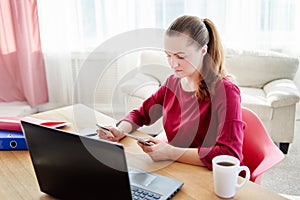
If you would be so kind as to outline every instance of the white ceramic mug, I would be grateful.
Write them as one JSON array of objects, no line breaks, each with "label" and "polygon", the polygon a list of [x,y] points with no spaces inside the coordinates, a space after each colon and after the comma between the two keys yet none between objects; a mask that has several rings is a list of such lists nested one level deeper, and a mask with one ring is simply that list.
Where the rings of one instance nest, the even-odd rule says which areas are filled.
[{"label": "white ceramic mug", "polygon": [[[240,166],[240,161],[236,158],[232,156],[226,155],[221,155],[213,158],[212,162],[213,166],[214,187],[216,195],[223,198],[229,198],[234,197],[236,190],[242,188],[250,178],[250,171],[248,167],[246,166]],[[238,183],[238,176],[241,171],[245,171],[246,172],[246,176],[244,180],[240,183]]]}]

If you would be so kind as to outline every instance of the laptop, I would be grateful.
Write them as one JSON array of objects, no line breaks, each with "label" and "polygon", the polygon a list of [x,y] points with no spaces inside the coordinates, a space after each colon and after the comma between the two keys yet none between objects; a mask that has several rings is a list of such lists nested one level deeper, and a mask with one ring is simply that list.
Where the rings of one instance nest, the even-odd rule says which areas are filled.
[{"label": "laptop", "polygon": [[135,199],[134,196],[145,197],[143,199],[149,199],[148,194],[154,199],[170,199],[183,185],[182,181],[139,169],[127,167],[126,159],[123,145],[99,139],[95,139],[67,132],[60,130],[39,125],[24,121],[21,121],[22,126],[37,180],[41,191],[56,198],[63,199],[120,199],[124,200]]}]

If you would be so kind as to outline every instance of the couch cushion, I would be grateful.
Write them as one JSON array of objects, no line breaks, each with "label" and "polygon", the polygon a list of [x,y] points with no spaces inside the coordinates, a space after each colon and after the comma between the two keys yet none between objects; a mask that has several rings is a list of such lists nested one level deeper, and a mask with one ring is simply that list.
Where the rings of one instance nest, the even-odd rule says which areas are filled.
[{"label": "couch cushion", "polygon": [[163,51],[156,51],[150,50],[146,51],[146,50],[142,52],[141,53],[139,68],[140,72],[151,76],[154,77],[162,84],[169,75],[173,73],[169,66],[166,55]]},{"label": "couch cushion", "polygon": [[273,80],[285,78],[286,79],[293,79],[297,71],[299,62],[297,58],[291,57],[287,55],[275,52],[269,51],[259,51],[241,50],[225,49],[225,62],[228,72],[235,76],[239,86],[248,87],[252,87],[261,88],[267,83]]},{"label": "couch cushion", "polygon": [[276,80],[269,83],[264,86],[263,89],[265,91],[267,99],[272,106],[273,107],[282,107],[291,105],[295,104],[300,101],[299,100],[299,96],[300,96],[298,89],[292,80],[286,79],[279,79],[281,80]]},{"label": "couch cushion", "polygon": [[137,89],[133,91],[128,95],[131,96],[137,97],[144,100],[151,96],[154,93],[158,90],[159,86],[155,84],[147,83],[149,84],[144,84],[142,87],[136,88]]},{"label": "couch cushion", "polygon": [[272,118],[272,112],[273,110],[267,99],[265,94],[263,90],[261,89],[254,88],[240,87],[241,93],[242,105],[254,111],[259,117],[260,115],[261,120],[271,120]]},{"label": "couch cushion", "polygon": [[150,76],[144,74],[138,73],[134,78],[127,81],[122,84],[121,85],[120,87],[122,92],[127,95],[129,96],[133,96],[137,97],[141,99],[145,99],[149,97],[152,94],[159,88],[159,84],[158,80]]}]

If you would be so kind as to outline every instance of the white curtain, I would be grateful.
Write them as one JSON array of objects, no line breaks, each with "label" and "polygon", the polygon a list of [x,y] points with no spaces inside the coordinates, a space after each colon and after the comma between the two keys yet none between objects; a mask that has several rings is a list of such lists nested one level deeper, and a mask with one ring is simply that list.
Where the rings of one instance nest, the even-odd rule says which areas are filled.
[{"label": "white curtain", "polygon": [[226,47],[260,49],[265,49],[274,50],[299,56],[300,49],[299,45],[300,25],[300,1],[296,0],[253,0],[249,1],[231,0],[150,0],[146,1],[138,0],[38,0],[38,7],[42,46],[45,59],[47,78],[49,90],[49,100],[54,106],[61,105],[66,105],[72,103],[74,69],[72,69],[72,58],[75,55],[87,54],[102,43],[116,35],[124,32],[141,28],[165,28],[177,17],[184,14],[196,15],[202,18],[209,18],[213,20],[218,28],[223,41]]}]

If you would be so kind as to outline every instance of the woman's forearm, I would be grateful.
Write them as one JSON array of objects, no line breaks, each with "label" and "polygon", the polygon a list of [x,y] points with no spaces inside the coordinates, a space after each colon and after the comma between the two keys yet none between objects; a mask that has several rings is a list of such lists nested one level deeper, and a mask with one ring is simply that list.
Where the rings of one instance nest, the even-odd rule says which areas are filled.
[{"label": "woman's forearm", "polygon": [[130,123],[127,121],[122,121],[118,124],[118,128],[122,131],[127,132],[125,133],[130,133],[132,131],[132,127],[131,123]]},{"label": "woman's forearm", "polygon": [[171,154],[171,159],[180,162],[195,165],[204,166],[204,165],[201,161],[198,154],[198,149],[196,148],[185,148],[173,147]]}]

